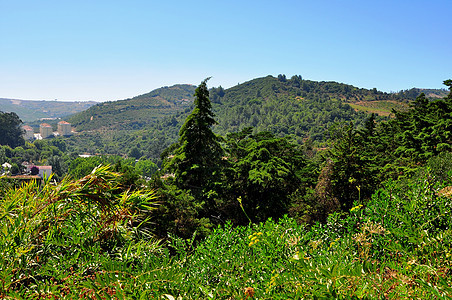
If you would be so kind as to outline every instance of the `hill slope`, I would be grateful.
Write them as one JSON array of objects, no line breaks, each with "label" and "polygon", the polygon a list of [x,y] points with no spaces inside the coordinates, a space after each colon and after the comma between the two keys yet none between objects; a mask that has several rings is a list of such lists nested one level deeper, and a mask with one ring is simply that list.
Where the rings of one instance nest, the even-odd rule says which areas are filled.
[{"label": "hill slope", "polygon": [[181,84],[157,89],[149,93],[145,94],[129,99],[100,103],[90,108],[71,117],[68,121],[76,126],[78,131],[93,130],[123,130],[139,129],[163,117],[175,114],[187,108],[193,100],[193,96],[196,86]]},{"label": "hill slope", "polygon": [[[408,90],[397,93],[385,93],[380,91],[358,88],[350,85],[334,82],[320,82],[304,80],[299,75],[288,79],[283,75],[276,77],[270,76],[254,79],[225,90],[221,87],[210,89],[210,97],[218,125],[212,129],[217,133],[223,135],[251,126],[258,131],[270,131],[279,136],[289,136],[300,144],[307,140],[317,143],[324,143],[329,138],[329,129],[334,123],[353,121],[361,124],[371,112],[379,114],[381,118],[387,118],[393,108],[400,109],[408,109],[408,102],[415,99],[421,90]],[[195,86],[187,85],[177,85],[158,89],[146,94],[130,99],[99,104],[68,119],[80,133],[67,142],[78,152],[113,154],[124,155],[133,151],[158,162],[161,151],[177,140],[179,131],[187,116],[192,111],[192,103]]]},{"label": "hill slope", "polygon": [[61,101],[20,100],[0,98],[0,111],[9,112],[16,112],[22,121],[27,122],[35,121],[41,118],[62,118],[83,111],[96,104],[96,102],[91,101],[87,102],[73,101],[69,102]]}]

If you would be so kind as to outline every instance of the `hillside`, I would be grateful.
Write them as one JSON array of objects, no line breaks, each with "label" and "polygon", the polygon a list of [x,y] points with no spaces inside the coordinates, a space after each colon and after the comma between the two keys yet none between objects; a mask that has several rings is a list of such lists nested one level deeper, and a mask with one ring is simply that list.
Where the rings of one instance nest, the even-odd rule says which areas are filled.
[{"label": "hillside", "polygon": [[277,78],[270,76],[263,78],[258,78],[226,90],[223,96],[219,96],[216,89],[211,90],[211,97],[216,109],[219,122],[217,131],[223,134],[230,131],[236,131],[249,126],[255,127],[257,131],[269,130],[280,136],[291,135],[299,139],[309,138],[320,141],[325,140],[327,130],[334,122],[349,121],[362,121],[368,116],[357,109],[353,109],[349,104],[359,101],[368,102],[379,100],[393,100],[391,95],[376,91],[361,89],[348,85],[335,82],[319,82],[304,80],[299,76],[294,76],[290,79],[286,79],[282,74]]},{"label": "hillside", "polygon": [[[329,129],[334,123],[353,121],[361,125],[370,113],[376,113],[380,119],[388,117],[393,109],[406,110],[410,101],[414,100],[420,90],[409,90],[396,93],[386,93],[374,89],[370,90],[335,82],[320,82],[304,80],[299,75],[288,79],[283,75],[276,77],[270,76],[254,79],[227,89],[220,87],[210,89],[210,97],[218,125],[214,126],[214,132],[223,135],[251,126],[258,131],[270,131],[279,136],[289,136],[299,143],[309,139],[315,143],[323,143],[328,139]],[[99,153],[124,155],[135,148],[144,156],[152,159],[157,162],[160,154],[166,147],[177,140],[179,131],[185,119],[192,109],[191,103],[195,87],[190,85],[177,85],[158,89],[146,94],[129,99],[111,102],[101,103],[71,117],[68,121],[72,123],[80,133],[68,141],[78,152]]]},{"label": "hillside", "polygon": [[78,131],[95,130],[120,130],[124,129],[129,130],[134,130],[139,129],[163,117],[175,114],[187,108],[193,100],[193,95],[195,90],[195,86],[189,85],[175,85],[173,86],[160,88],[148,93],[129,99],[100,103],[90,108],[71,117],[68,121],[76,126]]},{"label": "hillside", "polygon": [[[447,94],[445,90],[430,90],[414,89],[402,91],[395,93],[384,93],[375,89],[369,90],[335,82],[320,82],[304,80],[299,75],[288,79],[283,74],[277,78],[270,76],[255,79],[225,90],[221,87],[210,89],[210,96],[220,124],[217,130],[224,132],[250,126],[268,129],[280,120],[274,116],[283,114],[286,118],[285,126],[298,126],[300,119],[316,113],[314,119],[323,118],[329,119],[328,112],[335,111],[340,111],[339,115],[335,114],[332,119],[347,120],[351,118],[349,105],[356,111],[362,111],[368,113],[375,113],[382,116],[388,116],[393,109],[406,110],[408,102],[424,91],[433,98],[443,97]],[[195,87],[190,85],[175,85],[157,89],[149,93],[125,100],[100,103],[85,111],[72,116],[69,120],[80,131],[104,129],[115,130],[126,130],[146,128],[155,121],[170,116],[176,116],[188,108],[192,100]],[[283,129],[283,133],[295,133],[288,129]],[[271,130],[277,133],[282,130],[276,128]],[[308,123],[313,123],[309,117]]]},{"label": "hillside", "polygon": [[96,102],[90,101],[89,102],[73,101],[69,102],[61,101],[26,100],[8,99],[0,98],[0,111],[7,112],[15,112],[23,122],[31,122],[43,118],[62,118],[83,111],[96,104]]}]

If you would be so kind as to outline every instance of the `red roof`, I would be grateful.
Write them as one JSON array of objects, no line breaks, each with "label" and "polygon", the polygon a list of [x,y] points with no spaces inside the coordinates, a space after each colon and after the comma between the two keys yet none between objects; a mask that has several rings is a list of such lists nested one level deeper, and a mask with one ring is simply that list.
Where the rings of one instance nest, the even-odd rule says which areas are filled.
[{"label": "red roof", "polygon": [[60,124],[71,124],[65,121],[61,121],[57,123]]},{"label": "red roof", "polygon": [[41,126],[39,127],[50,127],[52,126],[47,123],[43,123],[39,125]]},{"label": "red roof", "polygon": [[52,168],[52,166],[37,166],[37,168],[41,170],[41,169],[44,170],[46,169],[51,170]]}]

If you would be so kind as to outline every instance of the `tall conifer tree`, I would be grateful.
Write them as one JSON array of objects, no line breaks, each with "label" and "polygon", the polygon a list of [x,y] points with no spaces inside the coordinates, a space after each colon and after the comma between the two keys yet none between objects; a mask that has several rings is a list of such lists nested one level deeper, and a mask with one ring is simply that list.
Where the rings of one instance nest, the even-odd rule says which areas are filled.
[{"label": "tall conifer tree", "polygon": [[194,195],[204,192],[208,192],[218,180],[220,175],[222,159],[224,152],[220,144],[221,137],[212,132],[212,126],[217,124],[209,98],[209,92],[207,88],[208,77],[198,86],[195,92],[194,109],[187,118],[179,133],[180,137],[172,158],[167,164],[166,170],[174,174],[176,182],[179,188],[186,189],[190,189]]}]

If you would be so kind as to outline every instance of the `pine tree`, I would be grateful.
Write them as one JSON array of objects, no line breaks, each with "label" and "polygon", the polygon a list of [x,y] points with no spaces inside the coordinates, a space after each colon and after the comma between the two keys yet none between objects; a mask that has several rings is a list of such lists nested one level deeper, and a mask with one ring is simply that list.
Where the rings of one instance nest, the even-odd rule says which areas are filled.
[{"label": "pine tree", "polygon": [[166,164],[165,168],[167,172],[174,174],[176,183],[179,188],[191,190],[194,195],[198,194],[207,193],[219,179],[224,152],[220,144],[221,137],[216,135],[212,130],[212,126],[217,124],[209,98],[209,92],[207,88],[208,77],[198,86],[195,92],[194,109],[187,118],[179,133],[180,137],[175,149],[174,154]]}]

